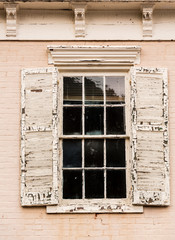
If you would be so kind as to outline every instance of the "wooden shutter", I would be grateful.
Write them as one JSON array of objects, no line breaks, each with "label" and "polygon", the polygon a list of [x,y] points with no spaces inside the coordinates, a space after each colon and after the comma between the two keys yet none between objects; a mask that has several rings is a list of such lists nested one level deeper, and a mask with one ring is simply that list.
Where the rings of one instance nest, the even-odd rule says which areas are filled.
[{"label": "wooden shutter", "polygon": [[45,205],[50,205],[58,203],[57,165],[58,163],[58,147],[57,118],[58,120],[57,111],[57,68],[43,68],[39,69],[26,69],[22,71],[22,92],[21,115],[22,116],[21,125],[21,197],[22,206]]},{"label": "wooden shutter", "polygon": [[168,134],[168,104],[167,69],[158,69],[140,68],[133,68],[131,71],[131,92],[132,126],[132,176],[133,198],[133,204],[146,205],[169,205],[169,167]]}]

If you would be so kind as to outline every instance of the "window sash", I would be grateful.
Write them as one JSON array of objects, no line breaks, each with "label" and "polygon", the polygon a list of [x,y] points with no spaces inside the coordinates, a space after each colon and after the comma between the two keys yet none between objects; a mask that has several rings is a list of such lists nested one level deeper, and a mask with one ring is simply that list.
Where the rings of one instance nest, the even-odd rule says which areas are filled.
[{"label": "window sash", "polygon": [[[103,201],[104,202],[112,202],[114,201],[120,203],[120,202],[125,203],[130,202],[131,196],[131,192],[128,190],[131,188],[130,181],[130,166],[128,162],[129,156],[129,152],[130,144],[129,139],[130,139],[129,120],[129,84],[128,73],[120,73],[116,72],[112,73],[103,72],[97,73],[74,73],[70,73],[60,74],[59,85],[60,86],[59,93],[60,94],[59,99],[59,108],[61,111],[59,121],[59,131],[60,138],[59,136],[60,142],[59,146],[60,152],[60,156],[59,173],[60,177],[59,186],[59,194],[60,202],[67,204],[71,202],[73,204],[74,202],[85,203],[86,201],[95,202]],[[82,139],[83,142],[86,139],[104,139],[104,143],[108,139],[125,139],[125,158],[126,164],[125,168],[106,167],[96,168],[88,168],[88,170],[93,169],[93,170],[97,169],[101,169],[106,171],[106,169],[126,169],[126,198],[118,199],[119,198],[111,199],[107,198],[97,199],[85,199],[83,194],[83,199],[63,199],[63,171],[64,169],[68,170],[68,168],[63,168],[63,156],[62,141],[65,139]],[[85,107],[101,107],[106,108],[107,106],[111,107],[115,106],[116,107],[121,107],[121,106],[125,108],[125,134],[120,134],[108,135],[105,133],[102,135],[85,135],[83,130],[82,135],[63,135],[62,128],[63,130],[63,107],[72,107],[76,106],[85,109]],[[82,100],[82,104],[72,105],[74,104],[63,104],[63,76],[70,76],[68,77],[79,76],[103,76],[103,80],[105,76],[124,76],[125,86],[125,103],[115,104],[105,104],[105,97],[104,100],[104,104],[85,104],[84,96],[86,95],[82,92],[83,99]],[[82,114],[83,127],[84,129],[84,110]],[[80,169],[83,171],[87,168],[84,167],[82,168],[77,168],[77,170]],[[105,82],[103,86],[105,92]],[[106,124],[106,118],[103,123]],[[83,152],[84,151],[84,147],[82,147]],[[84,92],[84,86],[82,88]],[[103,116],[106,116],[105,112]],[[82,84],[84,85],[84,80]],[[106,126],[103,127],[106,129]],[[106,153],[104,153],[104,157]],[[106,150],[104,147],[105,152]]]}]

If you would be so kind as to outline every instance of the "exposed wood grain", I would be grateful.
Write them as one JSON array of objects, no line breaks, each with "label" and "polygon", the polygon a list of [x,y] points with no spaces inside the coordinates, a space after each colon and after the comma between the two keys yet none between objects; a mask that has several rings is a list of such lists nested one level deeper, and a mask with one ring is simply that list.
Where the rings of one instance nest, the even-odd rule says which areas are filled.
[{"label": "exposed wood grain", "polygon": [[57,175],[58,153],[57,117],[57,68],[42,68],[40,69],[33,69],[23,70],[22,75],[22,111],[21,148],[21,173],[22,177],[21,192],[21,201],[23,206],[56,204],[58,201]]},{"label": "exposed wood grain", "polygon": [[132,127],[132,171],[133,193],[133,203],[143,205],[169,205],[169,165],[168,142],[168,101],[167,78],[167,69],[162,69],[137,68],[132,70],[132,94],[131,98],[132,112],[132,120],[133,118]]}]

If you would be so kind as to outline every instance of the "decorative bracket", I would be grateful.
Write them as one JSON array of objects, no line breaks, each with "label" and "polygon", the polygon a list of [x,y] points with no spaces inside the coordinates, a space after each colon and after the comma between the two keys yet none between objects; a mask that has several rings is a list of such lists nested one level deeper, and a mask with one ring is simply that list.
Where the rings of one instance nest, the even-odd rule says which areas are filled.
[{"label": "decorative bracket", "polygon": [[85,37],[85,15],[86,7],[87,5],[83,3],[84,4],[78,3],[73,3],[72,6],[73,12],[74,10],[75,24],[75,37]]},{"label": "decorative bracket", "polygon": [[152,4],[143,4],[141,7],[142,12],[142,16],[143,32],[143,37],[152,37],[152,31],[153,19],[152,21],[153,15],[153,11],[154,5]]},{"label": "decorative bracket", "polygon": [[5,3],[4,6],[6,13],[6,36],[9,37],[16,37],[17,27],[17,12],[19,5],[15,3]]}]

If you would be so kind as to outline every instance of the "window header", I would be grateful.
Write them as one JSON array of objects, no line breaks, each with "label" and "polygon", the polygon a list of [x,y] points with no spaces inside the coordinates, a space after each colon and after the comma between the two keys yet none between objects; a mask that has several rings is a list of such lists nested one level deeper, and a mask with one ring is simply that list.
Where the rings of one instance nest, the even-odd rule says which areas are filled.
[{"label": "window header", "polygon": [[140,54],[141,48],[138,46],[94,46],[74,45],[70,46],[62,45],[57,46],[48,46],[48,63],[56,65],[59,67],[59,70],[63,70],[70,69],[68,70],[90,69],[95,68],[95,70],[102,69],[110,69],[108,70],[117,69],[124,69],[128,70],[132,66],[140,63]]}]

